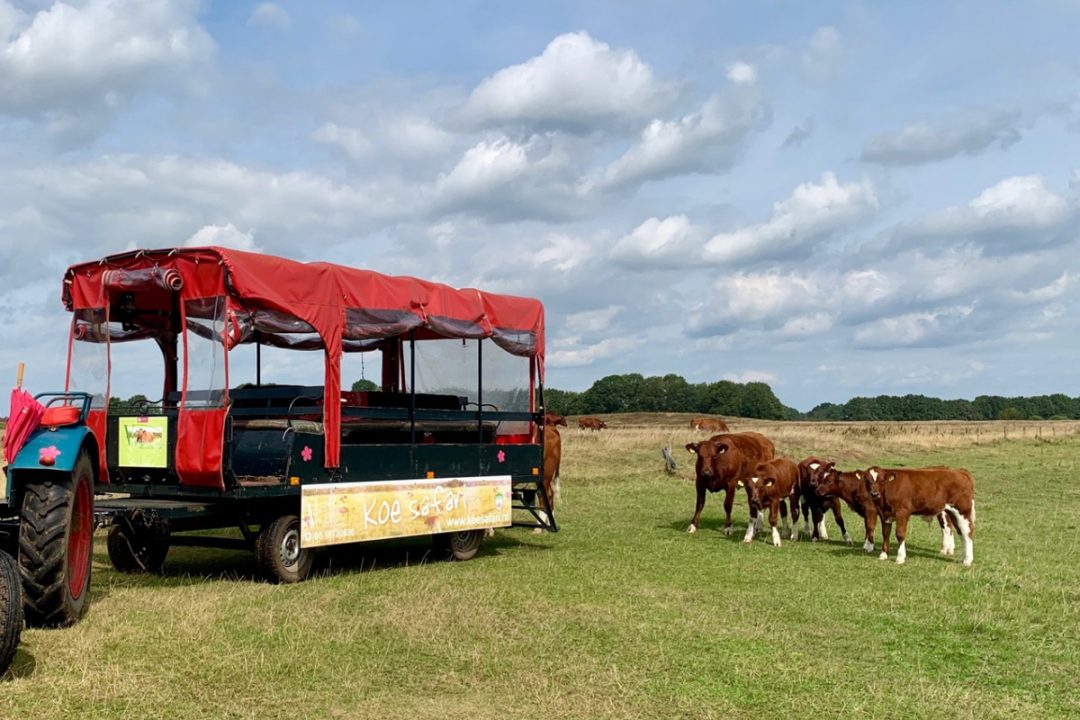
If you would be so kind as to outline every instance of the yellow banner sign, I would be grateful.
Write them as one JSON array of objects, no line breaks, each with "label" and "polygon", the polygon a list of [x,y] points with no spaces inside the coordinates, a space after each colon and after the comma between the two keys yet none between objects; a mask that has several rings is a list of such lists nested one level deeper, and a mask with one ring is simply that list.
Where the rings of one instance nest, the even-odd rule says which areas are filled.
[{"label": "yellow banner sign", "polygon": [[144,417],[118,417],[118,465],[122,467],[151,468],[166,468],[168,464],[168,418],[160,416]]},{"label": "yellow banner sign", "polygon": [[509,526],[511,522],[511,476],[476,477],[318,484],[303,485],[301,500],[301,547],[315,547],[344,543]]}]

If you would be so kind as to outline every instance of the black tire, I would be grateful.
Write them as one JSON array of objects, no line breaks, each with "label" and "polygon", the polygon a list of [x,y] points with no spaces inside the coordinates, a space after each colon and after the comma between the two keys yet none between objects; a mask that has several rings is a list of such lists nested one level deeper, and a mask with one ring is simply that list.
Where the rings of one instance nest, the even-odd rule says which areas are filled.
[{"label": "black tire", "polygon": [[263,527],[256,540],[255,554],[260,573],[267,580],[278,583],[295,583],[306,579],[310,574],[314,560],[314,550],[300,548],[300,521],[296,515],[286,515],[277,518]]},{"label": "black tire", "polygon": [[90,455],[84,451],[80,455],[69,478],[53,477],[48,474],[39,475],[25,485],[20,524],[18,564],[23,586],[25,621],[31,627],[65,627],[76,623],[87,608],[92,567],[94,476]]},{"label": "black tire", "polygon": [[11,556],[0,550],[0,676],[6,672],[17,650],[23,625],[23,614],[21,584],[16,562]]},{"label": "black tire", "polygon": [[437,553],[448,560],[465,561],[469,560],[476,556],[483,541],[485,531],[481,529],[440,534],[435,536],[433,541]]},{"label": "black tire", "polygon": [[114,568],[119,572],[127,574],[140,573],[160,573],[169,550],[168,537],[141,531],[133,536],[124,526],[114,525],[108,533],[107,542],[108,556]]}]

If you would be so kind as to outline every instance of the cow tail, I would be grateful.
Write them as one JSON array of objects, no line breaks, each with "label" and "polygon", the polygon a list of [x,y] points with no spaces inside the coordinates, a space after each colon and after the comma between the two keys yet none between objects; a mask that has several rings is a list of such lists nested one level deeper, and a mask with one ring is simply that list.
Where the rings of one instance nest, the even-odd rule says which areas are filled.
[{"label": "cow tail", "polygon": [[971,503],[971,519],[973,525],[976,520],[975,500],[973,496]]}]

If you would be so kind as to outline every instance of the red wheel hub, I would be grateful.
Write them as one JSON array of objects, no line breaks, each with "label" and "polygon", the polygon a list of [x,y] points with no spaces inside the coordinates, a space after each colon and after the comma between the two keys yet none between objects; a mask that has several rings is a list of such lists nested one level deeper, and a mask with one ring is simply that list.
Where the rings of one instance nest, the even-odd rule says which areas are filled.
[{"label": "red wheel hub", "polygon": [[73,501],[71,524],[68,539],[68,560],[67,571],[69,588],[72,598],[78,599],[84,591],[89,572],[93,514],[90,484],[84,477],[76,480],[75,495]]}]

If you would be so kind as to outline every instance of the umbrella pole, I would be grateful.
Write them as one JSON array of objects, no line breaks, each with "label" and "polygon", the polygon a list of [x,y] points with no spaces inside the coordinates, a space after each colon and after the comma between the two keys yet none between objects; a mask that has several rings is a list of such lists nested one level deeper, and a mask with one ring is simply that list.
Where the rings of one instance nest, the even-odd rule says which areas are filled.
[{"label": "umbrella pole", "polygon": [[17,381],[16,388],[21,389],[23,381],[25,366],[25,362],[19,362],[17,370]]}]

